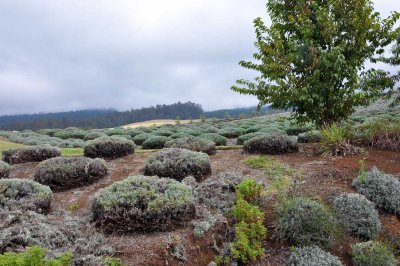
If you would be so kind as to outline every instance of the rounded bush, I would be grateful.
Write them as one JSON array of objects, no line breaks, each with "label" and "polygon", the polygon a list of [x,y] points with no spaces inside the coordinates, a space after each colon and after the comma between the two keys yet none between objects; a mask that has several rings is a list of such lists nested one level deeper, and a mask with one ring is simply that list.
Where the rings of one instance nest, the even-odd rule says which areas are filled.
[{"label": "rounded bush", "polygon": [[311,130],[313,131],[308,131],[304,133],[299,134],[298,137],[298,142],[301,143],[313,143],[321,141],[322,137],[320,132],[317,130]]},{"label": "rounded bush", "polygon": [[359,243],[352,245],[350,253],[352,260],[354,266],[397,266],[398,262],[393,254],[386,245],[380,242],[376,241],[369,241],[367,242]]},{"label": "rounded bush", "polygon": [[41,145],[39,146],[25,147],[14,149],[3,151],[3,160],[10,164],[16,164],[28,162],[36,162],[45,160],[50,158],[57,157],[61,155],[61,151],[59,148],[53,147],[49,145]]},{"label": "rounded bush", "polygon": [[216,133],[204,133],[197,137],[199,138],[208,140],[212,141],[218,146],[226,146],[227,144],[227,138]]},{"label": "rounded bush", "polygon": [[142,144],[142,148],[145,149],[162,149],[167,141],[171,140],[171,138],[163,136],[155,136],[145,140]]},{"label": "rounded bush", "polygon": [[113,129],[109,129],[106,131],[104,133],[109,136],[121,135],[125,135],[126,134],[126,130],[122,128],[111,128]]},{"label": "rounded bush", "polygon": [[47,213],[50,209],[52,198],[52,193],[51,189],[47,186],[42,185],[34,181],[25,179],[0,179],[0,209],[3,208],[9,210],[30,210],[35,211],[41,213]]},{"label": "rounded bush", "polygon": [[227,127],[225,128],[219,129],[217,133],[227,138],[236,138],[241,135],[242,135],[243,131],[241,128],[233,127]]},{"label": "rounded bush", "polygon": [[94,140],[94,139],[107,136],[105,133],[99,132],[89,132],[84,135],[84,140]]},{"label": "rounded bush", "polygon": [[131,141],[126,139],[112,136],[113,137],[104,137],[89,141],[84,150],[84,154],[86,157],[95,158],[97,157],[102,158],[109,158],[109,159],[121,157],[134,153],[135,148],[135,144]]},{"label": "rounded bush", "polygon": [[243,145],[244,143],[245,142],[255,137],[257,137],[267,135],[261,132],[252,132],[254,133],[250,133],[242,135],[237,138],[237,145]]},{"label": "rounded bush", "polygon": [[361,194],[371,201],[375,203],[378,207],[390,212],[394,213],[398,216],[400,216],[400,181],[396,178],[390,175],[384,173],[380,171],[375,167],[369,171],[358,176],[353,182],[353,187]]},{"label": "rounded bush", "polygon": [[41,184],[48,185],[51,189],[58,190],[63,190],[82,186],[90,184],[107,175],[108,171],[104,160],[100,159],[92,159],[84,157],[60,157],[49,159],[40,163],[37,167],[34,179]]},{"label": "rounded bush", "polygon": [[200,152],[196,152],[184,149],[172,148],[162,150],[150,156],[145,166],[145,175],[155,175],[163,177],[169,177],[180,181],[184,178],[190,175],[194,177],[198,181],[202,180],[211,173],[211,168],[209,159],[208,155]]},{"label": "rounded bush", "polygon": [[148,133],[142,133],[140,134],[135,136],[132,140],[133,140],[135,144],[139,145],[143,145],[141,144],[147,139],[155,136],[155,135]]},{"label": "rounded bush", "polygon": [[244,142],[244,152],[249,153],[274,154],[280,154],[298,152],[298,147],[297,143],[295,139],[286,135],[281,135],[273,134],[271,135],[266,135],[255,137],[249,140]]},{"label": "rounded bush", "polygon": [[277,211],[276,234],[283,240],[285,240],[292,244],[299,245],[310,245],[327,246],[332,243],[334,230],[334,219],[332,215],[324,206],[324,205],[318,202],[307,198],[297,197],[283,202],[277,207]]},{"label": "rounded bush", "polygon": [[321,249],[317,246],[309,246],[305,247],[296,248],[291,255],[289,259],[288,265],[293,266],[342,266],[342,264],[338,257],[334,256],[327,252]]},{"label": "rounded bush", "polygon": [[155,131],[151,134],[158,136],[161,136],[168,137],[172,135],[173,133],[174,135],[174,132],[168,129],[159,129]]},{"label": "rounded bush", "polygon": [[187,133],[181,132],[177,132],[179,133],[175,133],[169,137],[172,139],[174,139],[188,137],[193,136]]},{"label": "rounded bush", "polygon": [[169,230],[179,226],[183,226],[195,216],[195,209],[193,193],[191,188],[177,181],[167,178],[140,176],[130,176],[122,181],[116,182],[110,186],[96,193],[92,205],[92,209],[93,219],[97,226],[101,226],[108,231],[160,231]]},{"label": "rounded bush", "polygon": [[3,178],[7,178],[9,177],[10,169],[11,169],[9,165],[9,164],[5,163],[7,162],[0,161],[0,179]]},{"label": "rounded bush", "polygon": [[247,128],[246,129],[244,133],[247,134],[257,132],[265,128],[267,126],[262,124],[257,124],[252,126],[251,126]]},{"label": "rounded bush", "polygon": [[203,152],[208,154],[211,155],[216,153],[216,149],[215,144],[214,142],[209,140],[203,139],[196,137],[187,137],[185,138],[180,138],[169,141],[165,143],[165,147],[168,148],[179,148],[186,149],[199,152]]},{"label": "rounded bush", "polygon": [[361,238],[370,239],[376,236],[379,232],[381,228],[381,224],[379,219],[379,215],[375,208],[374,209],[374,204],[367,199],[362,195],[353,193],[353,194],[344,193],[335,198],[333,204],[333,208],[336,214],[336,216],[340,224],[345,228],[347,232],[354,234]]},{"label": "rounded bush", "polygon": [[179,132],[184,133],[191,135],[192,136],[198,136],[202,134],[202,132],[198,130],[192,129],[184,129]]},{"label": "rounded bush", "polygon": [[65,139],[71,139],[69,138],[78,139],[84,139],[85,134],[86,136],[86,131],[78,128],[70,127],[71,128],[62,129],[54,133],[53,136],[58,138]]}]

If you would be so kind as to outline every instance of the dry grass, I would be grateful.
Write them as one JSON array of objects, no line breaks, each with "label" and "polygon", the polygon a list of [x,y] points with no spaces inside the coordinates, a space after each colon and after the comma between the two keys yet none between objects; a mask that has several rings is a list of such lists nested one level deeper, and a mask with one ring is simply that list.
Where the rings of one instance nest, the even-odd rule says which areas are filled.
[{"label": "dry grass", "polygon": [[[146,127],[159,126],[166,125],[171,124],[169,125],[174,125],[176,124],[176,120],[172,119],[166,119],[162,120],[151,120],[140,122],[138,122],[122,126],[124,128],[129,128]],[[195,119],[197,120],[180,120],[180,124],[188,124],[192,122],[200,122],[200,119]]]}]

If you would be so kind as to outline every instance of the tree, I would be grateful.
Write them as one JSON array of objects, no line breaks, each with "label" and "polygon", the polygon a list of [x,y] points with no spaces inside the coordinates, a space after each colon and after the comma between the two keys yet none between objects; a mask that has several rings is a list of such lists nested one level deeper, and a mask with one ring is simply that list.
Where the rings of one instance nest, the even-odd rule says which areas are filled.
[{"label": "tree", "polygon": [[356,106],[366,105],[381,95],[387,89],[393,89],[394,84],[385,71],[376,69],[365,69],[364,63],[375,56],[383,54],[385,46],[393,41],[393,27],[398,18],[399,13],[394,13],[388,19],[381,19],[379,13],[374,12],[372,0],[267,0],[267,10],[271,19],[271,26],[267,27],[260,17],[254,20],[256,36],[255,46],[258,51],[253,56],[256,62],[241,61],[240,65],[245,68],[257,71],[259,75],[254,81],[238,80],[237,86],[233,86],[232,90],[244,94],[255,95],[259,100],[259,109],[262,105],[271,104],[271,108],[282,109],[293,109],[293,114],[299,122],[313,121],[319,126],[336,122],[346,118],[354,112]]}]

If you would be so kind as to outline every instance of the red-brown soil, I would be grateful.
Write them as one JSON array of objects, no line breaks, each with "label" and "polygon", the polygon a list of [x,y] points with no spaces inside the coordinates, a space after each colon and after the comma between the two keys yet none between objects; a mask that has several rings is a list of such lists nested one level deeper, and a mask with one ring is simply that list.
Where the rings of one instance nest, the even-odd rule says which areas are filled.
[{"label": "red-brown soil", "polygon": [[[220,224],[201,238],[194,238],[192,226],[169,232],[164,232],[121,235],[108,235],[107,237],[117,251],[117,255],[127,265],[207,265],[217,253],[215,245],[220,248],[223,241],[226,241],[230,226],[226,224]],[[300,153],[275,156],[274,157],[294,168],[301,177],[299,181],[299,192],[312,197],[317,197],[328,203],[336,196],[341,193],[354,191],[351,186],[352,181],[357,175],[359,167],[359,160],[364,160],[367,168],[375,166],[388,173],[398,175],[400,171],[400,152],[370,150],[364,154],[346,157],[326,157],[314,155],[308,145],[304,146]],[[70,212],[72,216],[90,216],[90,201],[96,191],[130,175],[141,174],[146,160],[150,153],[143,153],[129,156],[107,162],[110,169],[110,175],[96,183],[91,185],[66,191],[54,193],[53,210],[62,209],[67,211],[72,204],[78,204],[78,210]],[[258,180],[268,184],[268,179],[262,171],[253,169],[243,163],[247,155],[243,155],[241,150],[228,150],[224,151],[218,151],[216,155],[211,156],[213,176],[226,171],[233,171],[243,175],[254,177]],[[276,240],[273,233],[274,214],[273,209],[275,199],[271,199],[265,208],[268,231],[268,238],[265,244],[266,250],[266,257],[252,265],[285,265],[290,251],[289,246]],[[381,211],[381,220],[383,227],[381,238],[389,236],[395,239],[400,239],[400,220],[395,216]],[[341,258],[345,265],[350,265],[350,259],[348,255],[349,246],[358,240],[348,236],[341,236],[330,251]],[[16,178],[33,178],[36,163],[26,163],[12,166],[11,177]],[[181,261],[173,257],[167,245],[172,241],[179,242],[186,247],[186,261]]]}]

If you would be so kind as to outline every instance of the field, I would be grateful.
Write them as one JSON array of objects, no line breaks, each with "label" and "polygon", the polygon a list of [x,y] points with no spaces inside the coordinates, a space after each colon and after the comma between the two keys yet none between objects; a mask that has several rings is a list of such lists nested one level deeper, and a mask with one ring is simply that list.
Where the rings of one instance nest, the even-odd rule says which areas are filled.
[{"label": "field", "polygon": [[[177,122],[177,120],[167,119],[163,119],[165,120],[151,120],[142,122],[138,122],[122,126],[124,127],[122,128],[127,128],[127,129],[131,128],[146,127],[151,127],[167,125],[175,125]],[[179,120],[179,123],[182,124],[187,124],[201,121],[198,119],[194,120]]]},{"label": "field", "polygon": [[[83,265],[115,265],[105,262],[107,257],[118,259],[125,265],[208,265],[211,261],[234,260],[230,246],[237,242],[238,218],[233,210],[238,207],[239,186],[249,178],[262,186],[261,191],[246,209],[257,207],[262,214],[262,225],[267,229],[266,238],[261,239],[262,254],[252,260],[246,261],[245,265],[287,265],[295,247],[299,245],[294,238],[290,239],[277,229],[282,226],[281,207],[291,200],[302,197],[322,206],[335,220],[329,236],[329,246],[317,241],[323,237],[318,235],[311,241],[340,260],[343,265],[352,265],[351,245],[371,239],[385,243],[396,258],[400,255],[400,230],[399,209],[389,210],[375,203],[381,230],[366,239],[349,232],[339,220],[334,201],[343,193],[362,193],[352,184],[356,178],[366,178],[374,167],[389,175],[393,183],[393,189],[399,188],[400,158],[400,133],[398,109],[387,109],[383,102],[378,108],[374,106],[359,111],[346,123],[337,128],[332,127],[319,129],[310,124],[297,125],[286,115],[268,116],[229,121],[217,120],[184,124],[127,128],[85,130],[74,128],[69,129],[14,132],[0,132],[0,150],[47,143],[61,147],[63,157],[83,156],[83,149],[100,143],[104,149],[119,153],[103,141],[108,140],[125,145],[136,143],[134,153],[116,158],[104,158],[108,173],[94,181],[63,189],[54,189],[50,212],[42,214],[20,213],[18,199],[0,214],[20,217],[12,223],[0,223],[0,251],[20,251],[36,242],[56,255],[68,251],[73,251],[75,264],[86,260],[92,262]],[[210,155],[195,152],[184,154],[192,159],[178,159],[168,167],[180,167],[169,173],[177,180],[175,186],[189,187],[194,196],[194,212],[188,221],[164,230],[152,230],[152,226],[167,224],[180,212],[174,213],[168,200],[164,199],[160,213],[150,216],[158,218],[145,227],[132,218],[147,212],[143,209],[133,216],[135,208],[125,209],[128,203],[121,204],[107,220],[96,221],[94,203],[103,190],[116,182],[129,180],[127,176],[148,175],[149,163],[155,155],[169,150],[164,147],[183,147],[193,150],[202,151]],[[33,180],[40,167],[38,162],[26,162],[12,165],[8,178]],[[111,202],[123,201],[144,203],[148,200],[144,185],[138,189],[142,194],[137,201],[134,190],[127,190],[129,194],[116,194]],[[152,166],[156,172],[166,161],[175,160],[175,150]],[[210,168],[201,177],[195,167],[206,167],[199,163],[206,158],[210,164]],[[28,239],[21,242],[6,230],[18,231]],[[70,166],[61,168],[73,178],[79,178]],[[162,208],[171,208],[164,221]],[[393,195],[395,207],[398,203],[398,191]],[[85,165],[82,174],[88,173],[90,166]],[[156,194],[155,186],[151,186],[151,196]],[[322,225],[307,234],[314,234]],[[306,220],[315,220],[310,216]]]}]

